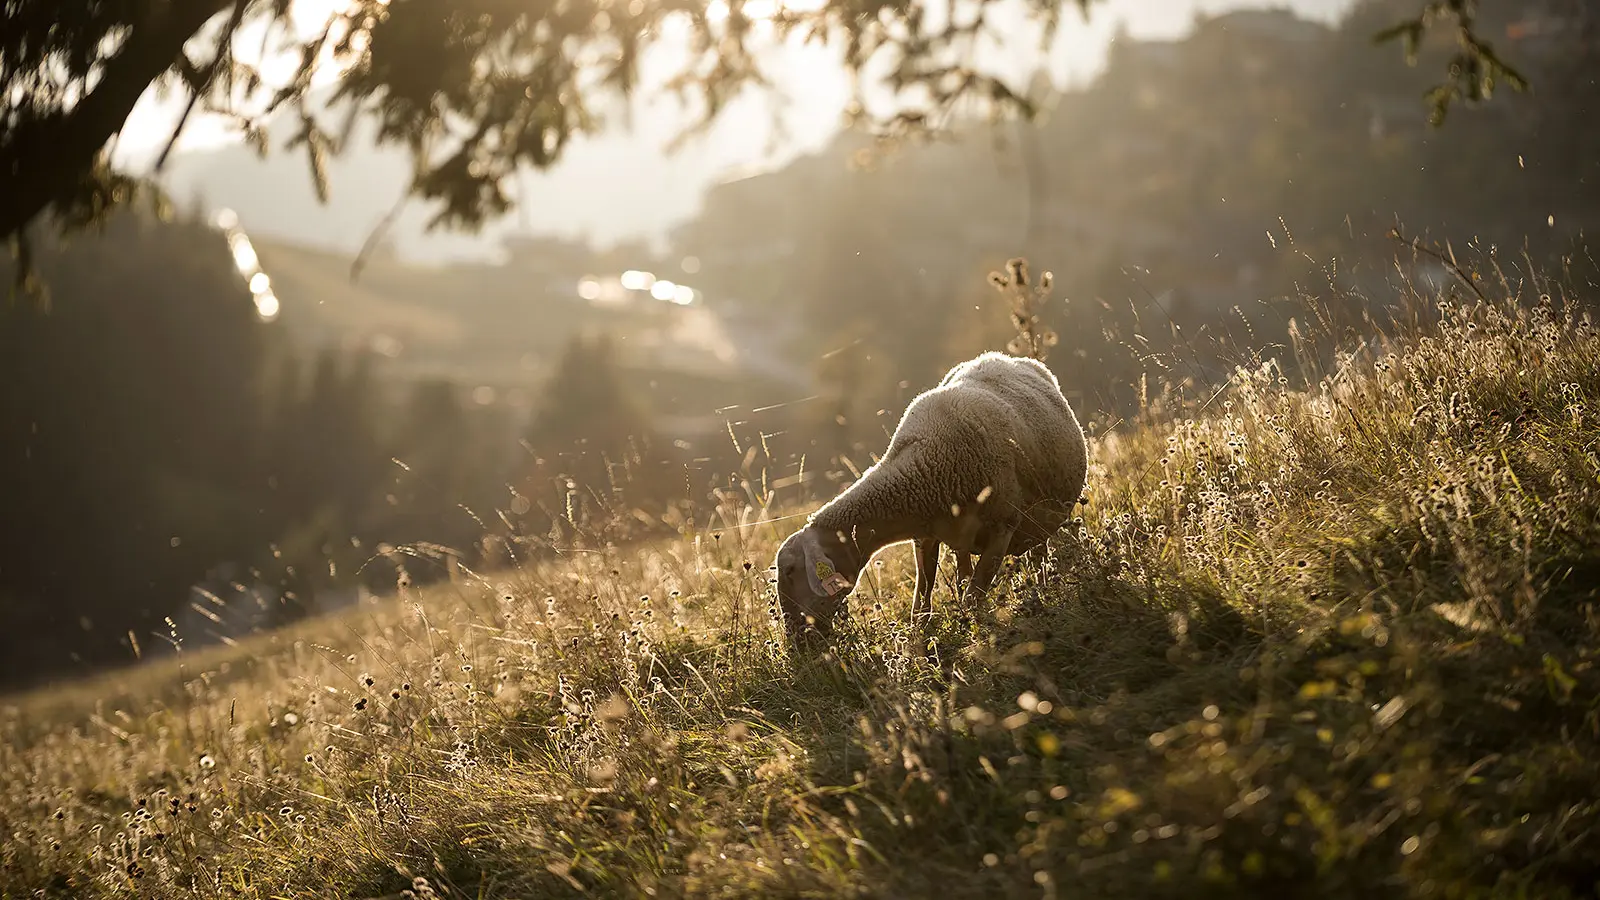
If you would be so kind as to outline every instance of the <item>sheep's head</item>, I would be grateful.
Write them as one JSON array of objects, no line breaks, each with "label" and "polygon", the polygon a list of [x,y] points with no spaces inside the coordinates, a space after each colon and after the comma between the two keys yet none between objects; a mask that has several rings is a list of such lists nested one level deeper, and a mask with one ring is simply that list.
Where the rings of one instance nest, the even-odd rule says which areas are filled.
[{"label": "sheep's head", "polygon": [[849,574],[855,571],[851,564],[855,556],[852,548],[838,535],[813,526],[808,526],[791,535],[781,546],[776,557],[776,580],[779,599],[791,639],[799,638],[810,628],[823,637],[831,633],[834,618],[854,586]]}]

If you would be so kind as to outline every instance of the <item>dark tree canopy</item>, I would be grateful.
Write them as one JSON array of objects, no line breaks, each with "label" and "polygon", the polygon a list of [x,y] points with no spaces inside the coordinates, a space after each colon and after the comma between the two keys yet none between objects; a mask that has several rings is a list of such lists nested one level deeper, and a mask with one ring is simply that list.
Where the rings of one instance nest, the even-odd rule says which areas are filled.
[{"label": "dark tree canopy", "polygon": [[[245,132],[265,148],[262,121],[277,112],[297,116],[304,125],[289,146],[305,153],[320,187],[325,156],[337,152],[348,126],[325,121],[311,102],[312,73],[333,63],[348,68],[334,94],[343,116],[375,115],[381,141],[408,147],[415,165],[411,193],[434,205],[436,225],[472,228],[510,208],[504,180],[520,166],[549,167],[575,136],[604,126],[592,112],[606,98],[629,95],[638,84],[640,56],[653,45],[686,39],[692,52],[670,84],[708,123],[743,88],[764,83],[759,47],[766,39],[797,35],[836,43],[852,73],[891,89],[892,109],[861,110],[862,117],[889,132],[938,128],[960,113],[1029,114],[1033,106],[1025,93],[974,67],[975,48],[985,37],[1001,39],[989,17],[999,0],[817,0],[786,6],[759,0],[353,0],[325,29],[304,42],[294,35],[290,0],[0,0],[0,237],[15,238],[42,214],[53,213],[67,226],[90,222],[135,193],[139,183],[108,168],[105,155],[141,96],[153,84],[183,92],[194,108],[232,114],[250,110]],[[1457,48],[1431,101],[1440,115],[1454,100],[1484,100],[1498,83],[1520,87],[1521,80],[1479,35],[1477,0],[1403,0],[1387,36],[1414,46],[1427,34],[1453,36]],[[236,37],[263,28],[270,43],[300,54],[300,68],[287,86],[275,86],[234,56]],[[1095,0],[1023,0],[1022,10],[1047,42],[1065,10],[1089,12]],[[777,9],[773,15],[752,14],[758,1]]]}]

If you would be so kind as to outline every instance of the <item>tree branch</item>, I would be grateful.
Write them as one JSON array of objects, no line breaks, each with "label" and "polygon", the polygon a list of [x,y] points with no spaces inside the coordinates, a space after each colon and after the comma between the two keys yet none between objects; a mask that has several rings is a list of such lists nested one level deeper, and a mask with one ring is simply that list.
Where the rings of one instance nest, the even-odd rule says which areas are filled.
[{"label": "tree branch", "polygon": [[202,95],[210,90],[223,67],[224,62],[231,56],[231,43],[243,19],[249,0],[233,0],[233,10],[226,27],[218,42],[216,52],[200,84],[190,86],[190,96],[181,115],[154,166],[155,172],[162,172]]},{"label": "tree branch", "polygon": [[123,125],[146,89],[176,62],[186,42],[214,16],[228,6],[231,0],[175,0],[157,5],[146,22],[133,30],[121,51],[106,63],[94,90],[62,114],[19,127],[0,150],[0,218],[0,239],[13,237],[71,188],[84,174],[92,170],[97,156]]}]

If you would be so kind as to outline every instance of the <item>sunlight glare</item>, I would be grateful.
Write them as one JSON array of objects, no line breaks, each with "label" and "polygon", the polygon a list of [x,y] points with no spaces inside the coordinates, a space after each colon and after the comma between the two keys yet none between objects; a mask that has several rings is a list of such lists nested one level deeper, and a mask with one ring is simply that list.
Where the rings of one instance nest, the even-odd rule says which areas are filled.
[{"label": "sunlight glare", "polygon": [[600,298],[601,292],[601,287],[598,281],[591,277],[586,277],[580,281],[578,288],[578,293],[581,298],[588,301],[594,301]]},{"label": "sunlight glare", "polygon": [[688,305],[694,302],[695,295],[695,291],[687,286],[681,285],[676,285],[671,300],[678,305]]},{"label": "sunlight glare", "polygon": [[269,276],[265,272],[257,271],[250,278],[249,283],[249,287],[252,293],[258,295],[266,293],[270,290],[271,285]]},{"label": "sunlight glare", "polygon": [[622,275],[620,279],[622,287],[628,290],[649,290],[656,280],[652,273],[636,270],[627,270]]},{"label": "sunlight glare", "polygon": [[255,303],[259,317],[265,321],[270,321],[277,317],[280,310],[279,298],[269,289],[255,296]]},{"label": "sunlight glare", "polygon": [[659,280],[654,282],[651,288],[651,295],[654,299],[661,300],[668,300],[674,297],[677,286],[673,282],[665,280]]},{"label": "sunlight glare", "polygon": [[259,266],[259,259],[249,239],[242,234],[236,234],[230,237],[230,243],[236,267],[242,273],[246,273],[256,270]]}]

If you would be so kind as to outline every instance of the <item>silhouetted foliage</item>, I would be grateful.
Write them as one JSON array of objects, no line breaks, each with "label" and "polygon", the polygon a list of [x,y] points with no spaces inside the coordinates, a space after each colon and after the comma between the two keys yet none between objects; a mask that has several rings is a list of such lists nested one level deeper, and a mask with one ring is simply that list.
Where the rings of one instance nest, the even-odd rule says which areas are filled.
[{"label": "silhouetted foliage", "polygon": [[[135,194],[138,185],[105,165],[104,150],[150,85],[177,87],[192,98],[178,130],[196,107],[235,115],[265,151],[261,120],[281,112],[303,123],[287,149],[304,151],[319,193],[326,195],[325,159],[340,149],[348,124],[324,122],[309,95],[313,73],[330,66],[345,66],[335,100],[348,116],[373,115],[379,122],[379,141],[407,147],[416,165],[411,190],[436,208],[435,224],[472,228],[510,208],[504,180],[520,166],[543,168],[558,160],[573,138],[601,127],[596,110],[610,97],[631,95],[638,85],[640,60],[653,47],[670,42],[690,47],[681,69],[666,82],[707,123],[741,90],[764,81],[759,48],[774,37],[813,36],[836,42],[850,71],[881,77],[897,96],[890,110],[857,103],[856,113],[892,135],[947,127],[963,100],[996,113],[1032,113],[1035,100],[973,64],[978,38],[1004,38],[984,14],[992,0],[979,0],[971,18],[918,2],[864,6],[853,0],[780,8],[768,21],[753,17],[743,3],[656,0],[615,8],[584,2],[539,7],[488,0],[351,0],[345,10],[307,38],[297,33],[286,2],[255,0],[5,0],[0,63],[0,236],[15,238],[42,212],[51,208],[69,223],[94,219]],[[1440,113],[1454,100],[1486,98],[1495,83],[1522,81],[1481,36],[1474,0],[1429,0],[1389,32],[1415,45],[1435,23],[1446,22],[1460,43],[1448,62],[1448,80],[1431,97]],[[252,27],[265,32],[265,46],[300,56],[301,64],[286,84],[268,83],[259,69],[238,59],[235,44]],[[1030,0],[1022,8],[1027,26],[1047,42],[1067,7],[1089,12],[1093,0],[1065,4]]]}]

